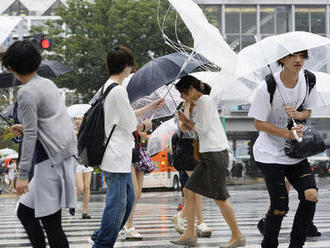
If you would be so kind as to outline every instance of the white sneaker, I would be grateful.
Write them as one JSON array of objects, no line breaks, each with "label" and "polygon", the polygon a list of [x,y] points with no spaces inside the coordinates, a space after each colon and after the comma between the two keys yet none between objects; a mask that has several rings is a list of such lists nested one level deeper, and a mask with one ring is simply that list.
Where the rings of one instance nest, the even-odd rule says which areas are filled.
[{"label": "white sneaker", "polygon": [[136,231],[134,227],[130,228],[124,227],[123,230],[122,236],[123,235],[125,239],[130,240],[141,240],[143,239],[142,235],[138,232]]},{"label": "white sneaker", "polygon": [[202,224],[196,225],[196,231],[197,237],[210,237],[212,234],[212,230],[204,223],[200,223]]},{"label": "white sneaker", "polygon": [[[172,219],[175,225],[175,229],[179,234],[183,234],[185,232],[184,223],[184,218],[181,217],[181,212],[179,212],[174,216],[177,216],[172,218]],[[174,221],[175,219],[175,223]]]}]

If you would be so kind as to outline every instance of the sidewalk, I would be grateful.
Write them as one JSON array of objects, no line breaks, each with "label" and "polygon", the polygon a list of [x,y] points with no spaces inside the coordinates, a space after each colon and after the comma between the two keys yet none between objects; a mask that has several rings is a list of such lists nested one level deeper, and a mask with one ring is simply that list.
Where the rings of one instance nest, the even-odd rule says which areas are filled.
[{"label": "sidewalk", "polygon": [[0,194],[0,199],[3,198],[17,198],[19,197],[15,194],[17,193],[8,194],[10,193],[4,193]]}]

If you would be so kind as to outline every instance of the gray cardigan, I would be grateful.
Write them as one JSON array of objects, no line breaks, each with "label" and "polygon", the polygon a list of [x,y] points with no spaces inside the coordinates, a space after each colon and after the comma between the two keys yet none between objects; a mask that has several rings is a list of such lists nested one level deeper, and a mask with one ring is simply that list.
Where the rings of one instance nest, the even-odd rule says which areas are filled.
[{"label": "gray cardigan", "polygon": [[77,141],[73,123],[70,119],[63,99],[60,94],[59,90],[53,82],[47,79],[36,75],[18,91],[18,117],[23,126],[24,134],[21,157],[19,164],[19,179],[27,179],[31,165],[37,139],[41,142],[52,164],[57,164],[67,158],[77,154]]}]

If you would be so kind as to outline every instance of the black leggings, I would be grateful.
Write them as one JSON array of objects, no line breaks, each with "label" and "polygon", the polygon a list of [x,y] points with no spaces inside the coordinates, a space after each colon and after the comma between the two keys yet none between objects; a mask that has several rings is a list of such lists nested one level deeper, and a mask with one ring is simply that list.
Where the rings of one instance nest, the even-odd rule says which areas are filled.
[{"label": "black leggings", "polygon": [[40,224],[40,219],[46,232],[50,248],[65,248],[70,247],[66,236],[62,228],[61,221],[61,210],[53,214],[39,219],[35,218],[34,209],[28,207],[20,203],[17,211],[17,215],[19,219],[24,227],[26,231],[30,241],[33,248],[45,248],[46,246],[45,238],[44,233]]}]

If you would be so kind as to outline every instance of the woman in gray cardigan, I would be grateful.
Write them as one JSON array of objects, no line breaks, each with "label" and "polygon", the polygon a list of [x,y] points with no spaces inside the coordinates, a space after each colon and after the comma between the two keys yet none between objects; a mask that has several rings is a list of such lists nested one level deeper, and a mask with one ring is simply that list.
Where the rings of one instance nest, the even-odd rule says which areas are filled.
[{"label": "woman in gray cardigan", "polygon": [[[74,208],[76,201],[75,176],[76,162],[74,157],[77,152],[77,147],[73,124],[69,117],[63,100],[56,85],[52,81],[38,76],[37,71],[41,61],[41,57],[36,47],[30,41],[17,41],[9,47],[2,57],[2,65],[10,70],[23,85],[18,92],[18,117],[22,125],[18,124],[12,126],[11,131],[19,136],[24,134],[21,157],[19,162],[18,177],[16,188],[18,194],[23,194],[19,201],[17,214],[27,233],[33,247],[46,247],[44,234],[39,222],[40,218],[47,235],[50,247],[69,247],[68,241],[61,225],[61,208]],[[35,161],[34,176],[29,184],[28,177],[35,150],[37,154]]]}]

